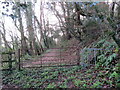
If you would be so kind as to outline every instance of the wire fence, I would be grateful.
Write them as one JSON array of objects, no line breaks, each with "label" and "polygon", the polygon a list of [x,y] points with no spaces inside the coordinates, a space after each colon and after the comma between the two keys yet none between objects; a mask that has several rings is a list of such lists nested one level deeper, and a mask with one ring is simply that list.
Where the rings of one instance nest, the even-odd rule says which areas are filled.
[{"label": "wire fence", "polygon": [[109,51],[109,53],[112,52],[112,54],[115,50],[115,48],[109,49],[95,48],[85,48],[81,50],[80,53],[80,57],[81,57],[80,61],[80,65],[84,67],[85,67],[92,64],[96,65],[96,64],[98,60],[98,56],[102,54],[107,54]]},{"label": "wire fence", "polygon": [[[96,65],[98,59],[97,56],[101,53],[103,53],[107,51],[112,51],[115,49],[108,50],[110,49],[94,48],[85,48],[80,50],[80,48],[78,47],[68,47],[66,48],[52,48],[48,49],[45,53],[41,55],[36,58],[31,58],[27,60],[21,60],[20,49],[18,51],[17,55],[18,55],[17,59],[19,63],[18,62],[18,67],[19,71],[22,67],[53,67],[57,66],[55,67],[62,66],[60,67],[65,66],[73,66],[80,65],[84,67],[85,67],[92,64]],[[11,65],[12,58],[9,59],[11,60],[6,61],[7,62],[9,62],[9,67],[11,68],[12,63]],[[4,62],[5,62],[5,61],[2,61]]]},{"label": "wire fence", "polygon": [[101,50],[103,49],[97,48],[84,48],[86,49],[82,49],[80,52],[81,60],[80,65],[84,67],[91,64],[90,63],[92,60],[92,64],[93,62],[96,66],[97,57],[97,53]]}]

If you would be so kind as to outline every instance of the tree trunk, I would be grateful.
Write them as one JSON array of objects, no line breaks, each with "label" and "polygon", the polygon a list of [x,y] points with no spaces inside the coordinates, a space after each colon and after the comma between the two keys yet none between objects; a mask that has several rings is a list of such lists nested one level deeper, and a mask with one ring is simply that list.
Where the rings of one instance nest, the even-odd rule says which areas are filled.
[{"label": "tree trunk", "polygon": [[8,41],[6,39],[6,32],[5,27],[3,22],[2,21],[2,25],[3,33],[1,30],[0,32],[2,36],[4,42],[5,48],[7,48],[12,49],[8,43]]},{"label": "tree trunk", "polygon": [[44,50],[43,51],[43,46],[40,44],[42,43],[39,43],[42,42],[41,38],[43,38],[43,35],[42,28],[36,16],[34,16],[35,20],[37,23],[40,31],[40,41],[39,41],[38,37],[37,36],[36,34],[36,38],[39,44],[40,48],[40,52],[41,54]]},{"label": "tree trunk", "polygon": [[80,19],[80,11],[79,6],[75,1],[75,10],[77,14],[76,13],[77,17],[76,19],[76,23],[79,27],[79,25],[82,25],[82,23]]},{"label": "tree trunk", "polygon": [[30,53],[31,55],[35,55],[37,53],[35,49],[35,36],[32,20],[33,22],[33,17],[32,17],[34,14],[32,8],[32,3],[31,2],[27,2],[27,6],[28,5],[26,9],[25,8],[26,12],[25,11],[26,18],[27,28],[29,35],[29,39]]},{"label": "tree trunk", "polygon": [[61,6],[63,11],[64,18],[66,27],[66,37],[69,41],[72,37],[69,29],[71,29],[70,26],[71,28],[70,23],[70,17],[69,8],[67,2],[66,3],[66,9],[68,10],[65,10],[65,4],[61,2]]},{"label": "tree trunk", "polygon": [[27,52],[29,55],[29,52],[26,41],[25,39],[23,26],[21,12],[20,7],[20,3],[18,2],[16,3],[18,8],[17,11],[17,13],[19,18],[18,19],[19,23],[20,27],[19,25],[19,30],[21,34],[21,50],[23,55],[25,55]]},{"label": "tree trunk", "polygon": [[[2,44],[2,34],[0,32],[0,48],[1,48]],[[1,50],[1,49],[0,49],[0,50]]]},{"label": "tree trunk", "polygon": [[114,12],[115,6],[115,2],[112,3],[111,13],[110,14],[111,18],[115,17],[114,16]]}]

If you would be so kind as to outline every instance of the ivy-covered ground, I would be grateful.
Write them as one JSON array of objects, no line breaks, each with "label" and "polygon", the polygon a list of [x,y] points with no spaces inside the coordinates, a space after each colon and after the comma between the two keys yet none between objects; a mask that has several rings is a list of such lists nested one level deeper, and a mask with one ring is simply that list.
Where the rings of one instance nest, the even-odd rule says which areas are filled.
[{"label": "ivy-covered ground", "polygon": [[[107,88],[120,87],[120,78],[118,73],[117,72],[117,67],[112,68],[108,68],[100,67],[91,66],[87,68],[83,68],[80,66],[73,66],[69,67],[53,67],[45,68],[39,69],[41,68],[33,69],[24,69],[21,71],[17,71],[17,70],[12,72],[12,74],[9,74],[9,72],[4,72],[3,75],[3,88],[11,87],[16,88]],[[4,76],[8,74],[10,75],[6,76]]]},{"label": "ivy-covered ground", "polygon": [[[10,74],[10,72],[3,72],[3,88],[11,87],[20,88],[120,88],[120,62],[119,49],[114,42],[110,40],[103,39],[89,47],[89,48],[93,47],[96,48],[100,48],[103,50],[98,51],[96,55],[97,59],[95,64],[90,65],[88,60],[92,60],[90,56],[91,51],[87,50],[83,53],[81,54],[85,57],[83,58],[82,58],[81,62],[86,63],[82,66],[83,65],[77,66],[58,67],[57,67],[35,68],[24,68],[23,70],[19,71],[18,70],[14,71]],[[86,49],[85,47],[84,49]],[[93,56],[92,58],[94,58]]]}]

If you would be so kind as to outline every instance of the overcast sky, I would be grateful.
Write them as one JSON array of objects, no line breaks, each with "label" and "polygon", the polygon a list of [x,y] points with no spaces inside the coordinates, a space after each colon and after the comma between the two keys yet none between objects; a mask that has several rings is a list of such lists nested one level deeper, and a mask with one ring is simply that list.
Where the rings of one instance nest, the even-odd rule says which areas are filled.
[{"label": "overcast sky", "polygon": [[[0,16],[1,19],[0,20],[3,20],[4,21],[7,32],[5,33],[7,33],[6,38],[7,36],[7,40],[10,40],[10,35],[11,33],[9,32],[13,32],[14,35],[16,35],[20,36],[20,33],[19,32],[14,25],[12,18],[11,18],[8,16],[3,16],[1,13],[1,12],[5,11],[4,12],[6,11],[2,8],[3,6],[4,5],[0,5]],[[57,19],[50,10],[44,9],[45,18],[47,19],[48,18],[49,19],[49,23],[54,25],[54,24],[58,23],[58,20]],[[38,20],[41,20],[39,19],[40,17],[40,0],[36,0],[38,1],[35,3],[35,8],[34,9],[36,17],[37,15]],[[9,14],[8,15],[12,13],[12,11],[10,11],[5,13]],[[10,6],[9,9],[13,7],[11,6]],[[22,20],[25,22],[25,19]],[[4,1],[2,0],[0,0],[0,1]]]}]

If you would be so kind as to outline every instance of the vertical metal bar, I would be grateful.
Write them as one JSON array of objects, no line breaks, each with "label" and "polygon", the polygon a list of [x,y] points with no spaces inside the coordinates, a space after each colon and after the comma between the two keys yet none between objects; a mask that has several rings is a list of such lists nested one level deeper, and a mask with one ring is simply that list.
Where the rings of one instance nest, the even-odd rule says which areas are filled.
[{"label": "vertical metal bar", "polygon": [[88,55],[86,58],[87,62],[86,60],[86,64],[89,64],[90,61],[88,56],[89,56],[91,56],[89,52],[91,51],[88,49],[87,48],[88,52]]},{"label": "vertical metal bar", "polygon": [[42,57],[43,59],[42,54],[40,58],[41,60],[41,70],[42,68]]},{"label": "vertical metal bar", "polygon": [[60,60],[59,58],[60,61],[60,65],[61,63],[61,47],[60,50]]},{"label": "vertical metal bar", "polygon": [[84,51],[83,49],[81,52],[82,53],[81,56],[81,64],[80,62],[81,66],[83,66],[84,60],[84,55],[83,57]]},{"label": "vertical metal bar", "polygon": [[78,46],[77,51],[77,55],[78,57],[77,61],[77,65],[80,65],[80,51]]},{"label": "vertical metal bar", "polygon": [[96,57],[95,53],[96,53],[95,49],[93,49],[94,53],[94,54],[95,66],[96,64]]}]

